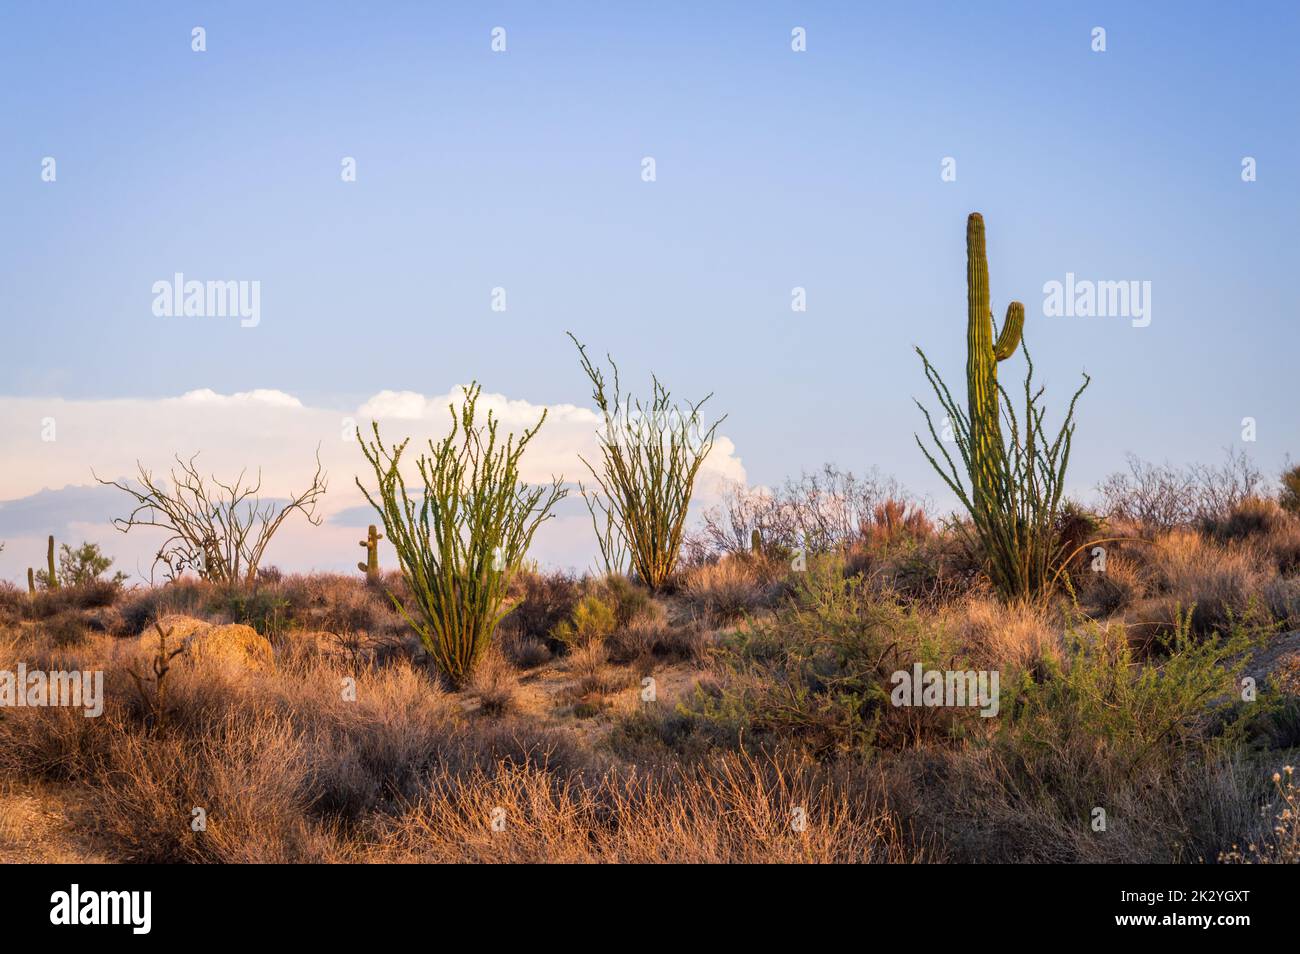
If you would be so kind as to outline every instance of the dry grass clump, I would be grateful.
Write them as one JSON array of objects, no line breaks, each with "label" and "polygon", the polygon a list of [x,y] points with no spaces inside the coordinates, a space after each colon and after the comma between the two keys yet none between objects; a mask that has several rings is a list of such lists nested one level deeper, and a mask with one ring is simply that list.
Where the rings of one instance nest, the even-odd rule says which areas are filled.
[{"label": "dry grass clump", "polygon": [[1218,541],[1239,541],[1269,536],[1282,530],[1289,522],[1289,516],[1276,501],[1258,496],[1248,496],[1237,502],[1225,513],[1208,515],[1202,522],[1203,531]]},{"label": "dry grass clump", "polygon": [[1273,775],[1273,782],[1276,788],[1277,801],[1264,810],[1264,814],[1274,813],[1272,826],[1242,848],[1234,844],[1231,850],[1220,855],[1220,862],[1240,864],[1300,864],[1300,788],[1296,783],[1294,766],[1287,765]]},{"label": "dry grass clump", "polygon": [[698,620],[670,621],[666,610],[659,604],[655,603],[612,634],[604,643],[612,663],[643,665],[650,661],[671,661],[700,662],[711,639],[711,631]]},{"label": "dry grass clump", "polygon": [[552,660],[552,652],[544,641],[530,636],[524,635],[512,628],[503,631],[499,630],[498,642],[502,652],[510,663],[519,670],[527,670],[536,668]]},{"label": "dry grass clump", "polygon": [[972,666],[981,669],[1031,671],[1040,670],[1046,662],[1061,660],[1061,637],[1064,621],[1051,608],[1041,604],[1005,604],[990,596],[972,598],[963,603],[947,609],[941,618],[950,618],[955,625],[959,644],[969,655]]},{"label": "dry grass clump", "polygon": [[1157,538],[1150,547],[1150,564],[1156,597],[1143,603],[1133,611],[1139,624],[1146,624],[1148,632],[1160,635],[1168,633],[1174,626],[1179,609],[1192,611],[1191,629],[1198,635],[1227,631],[1235,620],[1249,618],[1258,621],[1267,610],[1262,604],[1261,595],[1272,576],[1254,549],[1245,544],[1219,544],[1193,531],[1176,530]]},{"label": "dry grass clump", "polygon": [[727,555],[714,562],[701,564],[684,571],[678,595],[683,604],[711,625],[725,625],[752,612],[767,603],[770,588],[764,583],[758,561],[743,555]]},{"label": "dry grass clump", "polygon": [[557,776],[541,764],[501,765],[459,776],[440,771],[431,781],[430,791],[412,809],[386,826],[368,856],[369,860],[467,863],[604,862],[641,863],[857,863],[911,861],[898,821],[877,793],[871,798],[806,761],[732,753],[703,765],[675,768],[660,774],[606,773],[590,783]]},{"label": "dry grass clump", "polygon": [[609,664],[608,652],[601,642],[592,642],[574,649],[569,655],[569,670],[574,681],[573,694],[579,701],[594,704],[608,695],[628,687],[632,682],[632,673],[625,669],[617,668]]},{"label": "dry grass clump", "polygon": [[481,712],[490,715],[501,715],[515,708],[518,689],[518,678],[499,646],[493,644],[480,660],[469,682],[468,690],[479,699]]},{"label": "dry grass clump", "polygon": [[1093,570],[1090,563],[1073,575],[1075,591],[1081,606],[1091,615],[1102,618],[1126,612],[1147,595],[1151,585],[1150,576],[1145,564],[1138,556],[1130,556],[1117,550],[1107,556],[1104,570]]}]

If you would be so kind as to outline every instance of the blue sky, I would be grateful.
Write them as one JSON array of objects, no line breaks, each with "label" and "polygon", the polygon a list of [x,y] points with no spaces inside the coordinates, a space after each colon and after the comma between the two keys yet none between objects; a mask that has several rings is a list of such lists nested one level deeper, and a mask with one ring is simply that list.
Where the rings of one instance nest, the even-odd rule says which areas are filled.
[{"label": "blue sky", "polygon": [[[826,3],[522,4],[8,3],[0,10],[0,208],[0,273],[7,347],[0,351],[0,397],[88,402],[279,389],[314,407],[350,410],[383,389],[438,395],[467,380],[531,404],[587,404],[589,393],[564,330],[615,356],[633,383],[655,371],[684,397],[711,392],[750,482],[770,484],[827,460],[858,471],[874,465],[943,500],[912,439],[926,387],[911,345],[920,344],[956,387],[965,361],[964,216],[982,210],[988,225],[993,303],[999,318],[1011,297],[1027,303],[1027,341],[1058,408],[1085,369],[1094,381],[1081,403],[1071,485],[1083,493],[1133,452],[1150,459],[1216,461],[1226,446],[1243,447],[1270,473],[1300,449],[1294,370],[1300,343],[1295,288],[1300,10],[1295,4]],[[261,323],[154,317],[151,286],[179,271],[192,278],[261,281]],[[1043,317],[1043,285],[1070,272],[1083,279],[1151,281],[1153,321]],[[1257,419],[1258,442],[1240,445],[1241,419]],[[791,28],[807,28],[807,53],[790,50]],[[792,287],[807,288],[808,311],[791,312]],[[343,156],[356,157],[357,182],[339,180]],[[494,26],[506,28],[508,52],[490,51]],[[207,29],[207,52],[191,51],[192,27]],[[56,157],[57,182],[40,181],[44,156]],[[490,310],[491,289],[506,288],[508,311]],[[658,181],[641,181],[642,157],[654,156]],[[1244,156],[1257,159],[1258,181],[1241,181]],[[957,181],[940,181],[942,158],[956,159]],[[1095,26],[1106,28],[1106,52],[1090,49]]]}]

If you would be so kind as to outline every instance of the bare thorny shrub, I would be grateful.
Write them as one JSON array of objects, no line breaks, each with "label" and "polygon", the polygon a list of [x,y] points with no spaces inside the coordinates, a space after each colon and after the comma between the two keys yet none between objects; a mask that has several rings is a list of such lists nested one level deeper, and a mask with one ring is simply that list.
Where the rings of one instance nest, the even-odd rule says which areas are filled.
[{"label": "bare thorny shrub", "polygon": [[1245,500],[1258,494],[1263,486],[1263,477],[1243,452],[1229,449],[1220,466],[1200,464],[1179,468],[1168,463],[1158,464],[1147,462],[1130,453],[1127,459],[1128,471],[1111,474],[1098,488],[1106,513],[1111,517],[1135,522],[1156,531],[1195,526],[1224,517]]},{"label": "bare thorny shrub", "polygon": [[168,532],[158,551],[154,565],[163,565],[166,578],[174,580],[190,569],[201,578],[222,584],[252,584],[268,544],[289,514],[300,513],[315,527],[324,520],[315,510],[326,489],[328,483],[317,452],[316,469],[309,488],[282,501],[261,499],[261,472],[250,482],[243,471],[229,483],[202,474],[196,466],[197,454],[187,460],[177,457],[177,467],[170,472],[170,486],[139,463],[138,483],[96,479],[129,495],[136,503],[128,517],[114,519],[114,526],[124,533],[135,527],[154,527]]},{"label": "bare thorny shrub", "polygon": [[703,512],[698,530],[688,536],[688,556],[696,562],[717,554],[743,553],[752,550],[753,534],[757,529],[764,548],[777,552],[827,552],[853,544],[875,523],[876,509],[891,502],[907,501],[907,493],[895,479],[882,476],[874,468],[861,477],[828,463],[818,471],[804,473],[773,490],[735,485],[728,490],[719,504]]}]

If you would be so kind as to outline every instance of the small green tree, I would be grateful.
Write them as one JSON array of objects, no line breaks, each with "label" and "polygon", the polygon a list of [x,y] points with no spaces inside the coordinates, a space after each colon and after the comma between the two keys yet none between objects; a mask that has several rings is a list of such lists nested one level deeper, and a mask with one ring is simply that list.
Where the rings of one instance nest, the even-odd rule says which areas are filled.
[{"label": "small green tree", "polygon": [[464,389],[461,408],[451,407],[452,431],[416,460],[424,494],[418,499],[411,498],[400,471],[400,460],[410,438],[385,448],[376,422],[371,423],[375,439],[368,442],[358,434],[358,441],[375,474],[377,487],[373,495],[358,477],[357,484],[382,519],[388,541],[392,542],[415,605],[410,610],[390,591],[390,599],[418,634],[440,670],[455,687],[463,686],[487,647],[498,622],[505,615],[501,608],[510,579],[516,573],[540,524],[552,515],[551,510],[566,494],[558,478],[549,486],[529,486],[519,480],[519,459],[547,416],[517,439],[512,433],[500,441],[497,420],[489,410],[485,425],[475,423],[480,388],[476,383]]},{"label": "small green tree", "polygon": [[[61,544],[58,560],[57,581],[60,585],[68,587],[79,587],[99,582],[102,575],[109,570],[115,560],[102,554],[99,544],[84,541],[81,546],[74,550],[67,544]],[[49,584],[49,575],[47,571],[42,570],[35,573],[37,583],[48,588]],[[128,575],[118,570],[111,578],[109,582],[119,584],[125,581]]]},{"label": "small green tree", "polygon": [[652,395],[648,405],[621,393],[618,370],[612,358],[608,358],[613,373],[612,392],[608,391],[603,372],[591,363],[583,346],[572,333],[568,334],[578,348],[583,369],[593,385],[593,398],[605,421],[598,437],[602,460],[599,469],[583,458],[597,485],[593,490],[579,486],[591,515],[607,573],[621,572],[627,560],[638,579],[652,590],[660,590],[673,572],[680,552],[683,530],[697,474],[714,443],[717,428],[726,416],[705,427],[699,411],[711,395],[696,403],[677,406],[659,380],[652,376]]}]

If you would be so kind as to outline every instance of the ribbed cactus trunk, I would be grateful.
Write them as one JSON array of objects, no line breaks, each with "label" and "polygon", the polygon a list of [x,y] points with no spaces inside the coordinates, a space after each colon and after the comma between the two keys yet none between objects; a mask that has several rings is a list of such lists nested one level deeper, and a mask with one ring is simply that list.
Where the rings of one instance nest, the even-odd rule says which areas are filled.
[{"label": "ribbed cactus trunk", "polygon": [[383,535],[378,533],[376,525],[369,525],[367,539],[360,541],[359,545],[367,549],[367,559],[363,562],[357,562],[358,569],[363,571],[369,581],[376,581],[379,577],[378,552],[378,541],[383,539]]},{"label": "ribbed cactus trunk", "polygon": [[1005,322],[995,343],[993,336],[993,318],[990,301],[984,222],[981,214],[973,213],[968,217],[967,234],[968,260],[968,407],[971,443],[971,475],[974,506],[981,513],[997,505],[997,482],[1005,452],[1001,434],[997,382],[997,363],[1009,357],[1019,344],[1024,321],[1024,306],[1016,300],[1008,305]]},{"label": "ribbed cactus trunk", "polygon": [[47,558],[48,588],[52,590],[59,590],[59,583],[56,570],[55,551],[55,539],[53,535],[49,535],[47,545]]}]

